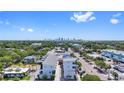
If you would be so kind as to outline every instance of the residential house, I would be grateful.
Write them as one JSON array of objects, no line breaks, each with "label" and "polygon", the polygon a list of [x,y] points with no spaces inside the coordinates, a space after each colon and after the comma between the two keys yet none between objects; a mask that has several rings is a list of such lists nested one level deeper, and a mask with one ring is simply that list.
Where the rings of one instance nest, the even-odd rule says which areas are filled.
[{"label": "residential house", "polygon": [[66,54],[64,55],[63,56],[63,69],[64,79],[67,80],[74,80],[76,77],[76,71],[77,65],[75,63],[77,60],[77,58],[74,58],[70,56],[67,56]]},{"label": "residential house", "polygon": [[24,58],[23,62],[25,63],[29,63],[36,62],[36,57],[34,56],[28,56]]},{"label": "residential house", "polygon": [[23,77],[27,74],[29,73],[29,68],[25,68],[17,67],[9,67],[3,70],[4,77],[10,77],[8,78],[15,77]]},{"label": "residential house", "polygon": [[58,59],[56,55],[55,54],[55,53],[50,52],[47,54],[47,58],[42,62],[42,68],[40,72],[39,77],[42,78],[43,76],[47,76],[48,79],[50,79],[53,74],[55,74],[56,67]]}]

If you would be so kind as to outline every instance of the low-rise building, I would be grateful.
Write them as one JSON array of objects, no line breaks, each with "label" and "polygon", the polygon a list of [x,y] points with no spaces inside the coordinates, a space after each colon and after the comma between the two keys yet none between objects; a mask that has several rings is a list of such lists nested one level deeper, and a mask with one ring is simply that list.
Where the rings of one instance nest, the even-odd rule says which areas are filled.
[{"label": "low-rise building", "polygon": [[24,58],[23,62],[25,63],[29,63],[36,62],[36,57],[34,56],[28,56]]},{"label": "low-rise building", "polygon": [[101,55],[112,59],[116,61],[124,63],[124,51],[110,50],[102,50],[101,53]]},{"label": "low-rise building", "polygon": [[29,73],[29,68],[25,68],[17,67],[9,67],[3,70],[4,77],[10,77],[8,78],[15,77],[23,77],[27,74]]},{"label": "low-rise building", "polygon": [[49,52],[47,57],[42,63],[42,69],[41,69],[39,77],[42,78],[43,76],[47,76],[47,77],[49,80],[54,73],[55,75],[56,65],[58,60],[56,55],[54,54],[56,53]]},{"label": "low-rise building", "polygon": [[[112,79],[123,80],[124,80],[124,65],[118,64],[120,65],[112,65],[112,67],[109,71],[108,76],[108,78]],[[115,76],[115,74],[116,74],[116,75]]]},{"label": "low-rise building", "polygon": [[63,56],[63,69],[64,79],[67,80],[65,79],[70,80],[76,79],[76,75],[77,71],[76,72],[77,65],[75,63],[77,60],[77,58],[75,58],[65,55],[67,56]]},{"label": "low-rise building", "polygon": [[99,54],[95,52],[92,53],[87,55],[94,58],[99,58],[97,57],[101,58],[103,57]]}]

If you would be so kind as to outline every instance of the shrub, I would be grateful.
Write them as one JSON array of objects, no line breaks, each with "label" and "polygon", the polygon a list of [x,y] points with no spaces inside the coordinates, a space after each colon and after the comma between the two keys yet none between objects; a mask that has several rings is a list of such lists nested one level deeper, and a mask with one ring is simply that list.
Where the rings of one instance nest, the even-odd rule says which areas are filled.
[{"label": "shrub", "polygon": [[17,77],[16,77],[12,79],[15,81],[19,81],[21,79]]},{"label": "shrub", "polygon": [[55,74],[52,74],[51,76],[51,80],[54,80],[55,78]]}]

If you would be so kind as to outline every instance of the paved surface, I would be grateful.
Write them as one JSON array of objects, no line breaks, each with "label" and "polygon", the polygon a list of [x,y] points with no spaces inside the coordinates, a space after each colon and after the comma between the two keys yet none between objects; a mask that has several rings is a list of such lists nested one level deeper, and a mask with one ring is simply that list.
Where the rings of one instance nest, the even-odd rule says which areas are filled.
[{"label": "paved surface", "polygon": [[75,53],[77,54],[74,53],[76,57],[78,57],[80,62],[81,62],[84,68],[88,74],[91,74],[99,76],[101,80],[107,80],[107,75],[103,74],[100,73],[89,64],[84,60],[80,57],[79,58],[79,54]]},{"label": "paved surface", "polygon": [[55,81],[61,81],[61,72],[62,74],[61,69],[60,65],[57,64],[56,68],[55,77]]},{"label": "paved surface", "polygon": [[76,75],[77,81],[81,81],[80,76],[78,73]]},{"label": "paved surface", "polygon": [[104,74],[102,74],[100,73],[89,64],[79,56],[79,53],[75,53],[73,52],[70,48],[69,51],[70,53],[74,53],[74,55],[78,58],[79,58],[79,60],[82,64],[83,68],[85,69],[87,74],[90,74],[99,76],[101,80],[107,80],[108,76]]},{"label": "paved surface", "polygon": [[40,69],[40,65],[36,65],[36,71],[35,72],[31,72],[30,75],[31,76],[30,81],[34,81],[37,77],[38,73],[39,75]]}]

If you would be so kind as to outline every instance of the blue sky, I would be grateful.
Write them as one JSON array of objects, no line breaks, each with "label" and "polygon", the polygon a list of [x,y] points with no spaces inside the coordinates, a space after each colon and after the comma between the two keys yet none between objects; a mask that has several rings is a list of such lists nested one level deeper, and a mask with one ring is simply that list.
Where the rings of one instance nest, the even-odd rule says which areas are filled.
[{"label": "blue sky", "polygon": [[118,11],[112,11],[114,12],[108,11],[109,12],[102,11],[104,12],[96,11],[79,11],[60,11],[62,12],[56,11],[57,12],[49,11],[45,12],[41,11],[37,11],[32,12],[34,11],[27,12],[29,11],[21,12],[14,11],[6,12],[2,11],[1,13],[0,11],[0,40],[32,40],[51,39],[55,39],[60,37],[67,38],[74,38],[86,40],[124,40],[124,12]]}]

